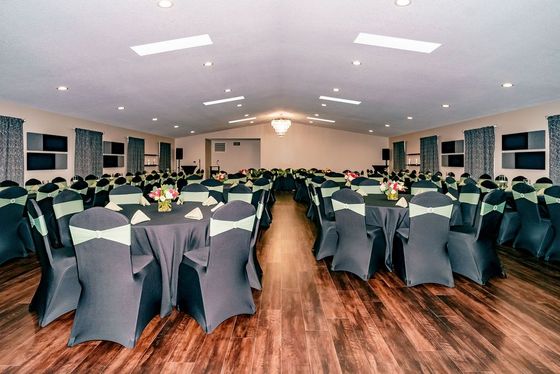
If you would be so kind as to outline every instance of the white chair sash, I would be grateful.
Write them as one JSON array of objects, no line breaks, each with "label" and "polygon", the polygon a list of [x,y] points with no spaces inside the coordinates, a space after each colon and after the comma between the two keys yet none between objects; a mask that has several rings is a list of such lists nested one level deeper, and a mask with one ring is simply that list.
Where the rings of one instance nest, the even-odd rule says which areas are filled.
[{"label": "white chair sash", "polygon": [[355,191],[359,189],[361,187],[358,185],[352,185],[351,183],[350,188],[351,186],[351,190]]},{"label": "white chair sash", "polygon": [[98,239],[103,239],[119,243],[130,246],[131,242],[131,224],[121,226],[105,230],[91,230],[77,227],[73,226],[70,226],[70,230],[74,246],[91,240]]},{"label": "white chair sash", "polygon": [[199,179],[193,179],[191,180],[187,180],[187,185],[194,184],[200,184],[201,180]]},{"label": "white chair sash", "polygon": [[40,216],[35,219],[28,213],[28,217],[30,222],[31,228],[35,228],[43,237],[47,236],[48,232],[47,226],[43,215]]},{"label": "white chair sash", "polygon": [[209,191],[182,191],[180,195],[180,199],[184,202],[201,202],[201,203],[207,200],[209,195]]},{"label": "white chair sash", "polygon": [[64,190],[67,186],[67,182],[56,182],[58,183],[54,183],[59,187],[60,190]]},{"label": "white chair sash", "polygon": [[60,192],[60,190],[58,189],[54,191],[49,193],[38,191],[36,197],[36,201],[40,201],[46,198],[53,198],[59,194]]},{"label": "white chair sash", "polygon": [[535,204],[539,203],[538,202],[536,191],[533,191],[525,193],[520,193],[514,190],[512,191],[514,199],[514,200],[523,199],[525,199]]},{"label": "white chair sash", "polygon": [[252,187],[252,191],[254,192],[258,192],[256,191],[262,190],[269,191],[271,187],[270,183],[262,186],[254,185]]},{"label": "white chair sash", "polygon": [[39,185],[31,185],[25,186],[25,188],[28,192],[29,193],[34,193],[38,191],[38,189],[43,185],[37,184]]},{"label": "white chair sash", "polygon": [[142,194],[143,193],[134,193],[130,194],[110,194],[109,197],[109,201],[119,205],[141,204]]},{"label": "white chair sash", "polygon": [[533,187],[537,192],[543,189],[545,189],[550,187],[554,184],[548,183],[535,183],[533,186]]},{"label": "white chair sash", "polygon": [[412,203],[409,203],[409,217],[411,218],[422,215],[429,214],[434,214],[439,215],[445,217],[449,219],[452,213],[453,205],[449,205],[438,207],[426,207]]},{"label": "white chair sash", "polygon": [[70,214],[73,214],[81,212],[84,210],[83,204],[83,200],[75,200],[53,204],[53,210],[55,214],[56,219],[60,219],[60,218]]},{"label": "white chair sash", "polygon": [[560,204],[560,198],[552,196],[545,194],[544,193],[544,198],[547,205],[556,204]]},{"label": "white chair sash", "polygon": [[210,237],[212,237],[231,230],[234,229],[240,229],[252,232],[255,218],[255,214],[245,218],[237,221],[227,221],[219,220],[211,218],[210,223]]},{"label": "white chair sash", "polygon": [[228,193],[228,202],[235,201],[243,201],[249,203],[251,203],[252,199],[252,193]]},{"label": "white chair sash", "polygon": [[330,197],[336,192],[340,190],[340,187],[329,187],[327,188],[321,188],[321,194],[323,198],[327,198]]},{"label": "white chair sash", "polygon": [[505,208],[506,202],[504,201],[503,203],[496,205],[489,204],[484,202],[482,202],[481,206],[480,215],[483,216],[492,212],[496,211],[500,213],[503,213]]},{"label": "white chair sash", "polygon": [[448,189],[458,190],[457,182],[455,182],[453,183],[447,184]]},{"label": "white chair sash", "polygon": [[349,204],[338,201],[333,199],[332,202],[334,212],[335,211],[346,209],[350,210],[362,216],[365,216],[365,204]]},{"label": "white chair sash", "polygon": [[437,188],[430,188],[416,187],[412,187],[411,190],[411,194],[413,195],[417,195],[426,192],[437,192]]},{"label": "white chair sash", "polygon": [[96,186],[95,189],[95,194],[96,194],[102,191],[108,191],[110,188],[110,184],[105,185],[107,186],[101,186],[103,187]]},{"label": "white chair sash", "polygon": [[264,208],[264,204],[263,204],[259,202],[257,209],[256,214],[257,219],[261,219]]},{"label": "white chair sash", "polygon": [[382,192],[379,185],[362,185],[358,187],[360,188],[360,189],[369,195],[382,194],[383,194],[383,190]]},{"label": "white chair sash", "polygon": [[77,189],[69,188],[69,190],[73,191],[80,194],[81,195],[86,195],[88,191],[88,187],[86,187],[84,188],[79,190]]},{"label": "white chair sash", "polygon": [[478,205],[480,197],[480,193],[468,193],[464,192],[466,193],[460,193],[459,196],[459,202],[471,205]]},{"label": "white chair sash", "polygon": [[209,191],[217,191],[221,193],[223,193],[223,190],[224,186],[222,185],[218,185],[216,186],[206,186]]},{"label": "white chair sash", "polygon": [[11,204],[16,204],[20,205],[25,206],[28,196],[26,195],[22,195],[22,196],[14,198],[8,199],[4,198],[0,198],[0,208],[4,207]]},{"label": "white chair sash", "polygon": [[345,177],[332,177],[326,176],[325,179],[333,181],[337,183],[342,183],[346,181]]},{"label": "white chair sash", "polygon": [[320,201],[318,195],[314,194],[313,197],[313,201],[316,206],[320,206]]}]

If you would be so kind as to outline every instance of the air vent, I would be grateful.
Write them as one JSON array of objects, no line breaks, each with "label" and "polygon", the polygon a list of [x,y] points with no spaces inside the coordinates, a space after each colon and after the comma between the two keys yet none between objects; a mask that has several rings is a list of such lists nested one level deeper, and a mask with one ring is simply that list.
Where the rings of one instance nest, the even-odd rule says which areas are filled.
[{"label": "air vent", "polygon": [[215,152],[225,152],[226,150],[226,144],[224,143],[215,143]]},{"label": "air vent", "polygon": [[233,146],[240,146],[240,142],[233,142]]}]

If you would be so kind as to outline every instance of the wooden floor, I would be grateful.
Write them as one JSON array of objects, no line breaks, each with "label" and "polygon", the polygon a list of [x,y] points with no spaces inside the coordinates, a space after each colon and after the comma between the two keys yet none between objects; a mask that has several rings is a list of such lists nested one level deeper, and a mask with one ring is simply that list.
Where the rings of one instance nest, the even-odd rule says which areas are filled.
[{"label": "wooden floor", "polygon": [[163,320],[157,317],[149,324],[135,348],[130,350],[110,342],[88,342],[69,349],[66,345],[72,322],[72,312],[42,329],[38,328],[35,316],[28,312],[28,305],[39,279],[40,271],[35,258],[13,261],[0,267],[0,371],[17,372],[96,373],[100,372],[257,373],[297,373],[320,372],[333,373],[408,372],[560,373],[560,268],[544,264],[512,250],[501,250],[500,254],[509,274],[508,279],[495,279],[485,288],[457,276],[455,289],[429,285],[407,288],[391,273],[376,274],[375,279],[365,282],[349,274],[329,272],[328,263],[315,261],[311,253],[315,230],[305,217],[304,207],[295,203],[288,194],[280,194],[273,211],[274,223],[260,241],[259,252],[265,275],[263,292],[254,292],[257,309],[256,315],[231,318],[209,335],[205,335],[193,319],[176,311]]}]

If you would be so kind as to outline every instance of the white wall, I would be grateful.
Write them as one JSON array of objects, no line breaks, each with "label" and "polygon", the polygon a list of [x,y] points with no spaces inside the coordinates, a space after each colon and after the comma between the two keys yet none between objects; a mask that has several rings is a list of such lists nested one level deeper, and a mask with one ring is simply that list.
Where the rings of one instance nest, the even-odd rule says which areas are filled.
[{"label": "white wall", "polygon": [[[27,150],[26,139],[26,133],[31,132],[67,136],[68,138],[68,168],[63,170],[41,171],[24,171],[24,181],[32,178],[36,178],[40,180],[50,180],[57,176],[61,176],[67,179],[71,178],[74,174],[74,162],[75,128],[81,128],[103,132],[103,141],[110,141],[121,142],[125,143],[125,154],[127,150],[127,137],[131,136],[145,139],[145,153],[159,154],[159,141],[170,143],[174,146],[174,139],[116,127],[110,125],[76,118],[36,109],[10,102],[0,101],[0,115],[21,118],[25,120],[23,127],[24,131],[24,158],[22,161],[26,166],[26,154]],[[117,172],[122,173],[126,173],[126,154],[125,157],[125,167],[121,168],[116,168],[104,169],[104,172],[113,174]],[[176,166],[172,158],[172,167]],[[171,155],[174,156],[174,150]]]},{"label": "white wall", "polygon": [[[510,181],[514,176],[522,175],[534,181],[540,177],[549,175],[549,144],[547,116],[560,113],[560,101],[509,112],[466,121],[424,131],[389,138],[392,149],[392,142],[404,140],[406,144],[406,153],[420,153],[420,137],[437,135],[439,143],[443,141],[464,139],[463,131],[478,128],[486,126],[496,125],[495,134],[494,177],[503,173]],[[546,149],[546,170],[502,169],[501,135],[505,134],[531,131],[545,130],[546,137],[545,141]],[[444,174],[451,171],[459,175],[464,172],[464,168],[440,168]],[[440,166],[441,164],[441,146],[439,146]]]},{"label": "white wall", "polygon": [[[260,158],[260,139],[217,139],[211,141],[211,159],[213,165],[219,165],[221,169],[226,171],[229,173],[234,173],[245,168],[260,168],[261,161]],[[225,143],[225,152],[215,152],[215,143]],[[234,142],[239,142],[239,146],[233,146]]]},{"label": "white wall", "polygon": [[179,138],[175,140],[176,147],[184,147],[184,165],[195,163],[201,158],[202,166],[206,165],[205,160],[205,139],[260,139],[261,148],[260,152],[261,160],[261,167],[268,168],[279,167],[277,168],[300,167],[309,168],[313,167],[322,168],[329,168],[333,170],[355,169],[360,170],[371,168],[371,164],[381,164],[381,149],[388,147],[388,138],[366,134],[362,134],[297,123],[293,123],[285,137],[278,137],[270,125],[266,124],[234,128],[227,130]]}]

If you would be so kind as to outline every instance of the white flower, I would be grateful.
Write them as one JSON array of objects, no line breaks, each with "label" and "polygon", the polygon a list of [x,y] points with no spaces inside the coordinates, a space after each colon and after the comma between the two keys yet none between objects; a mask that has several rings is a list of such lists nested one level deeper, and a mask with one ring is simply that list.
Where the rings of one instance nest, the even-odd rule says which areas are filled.
[{"label": "white flower", "polygon": [[173,198],[173,196],[171,192],[170,191],[166,191],[165,194],[165,199],[172,200]]},{"label": "white flower", "polygon": [[385,192],[387,189],[387,185],[385,184],[381,184],[380,187],[379,187],[382,192]]},{"label": "white flower", "polygon": [[163,202],[166,201],[166,197],[163,195],[161,195],[159,199],[162,203]]}]

